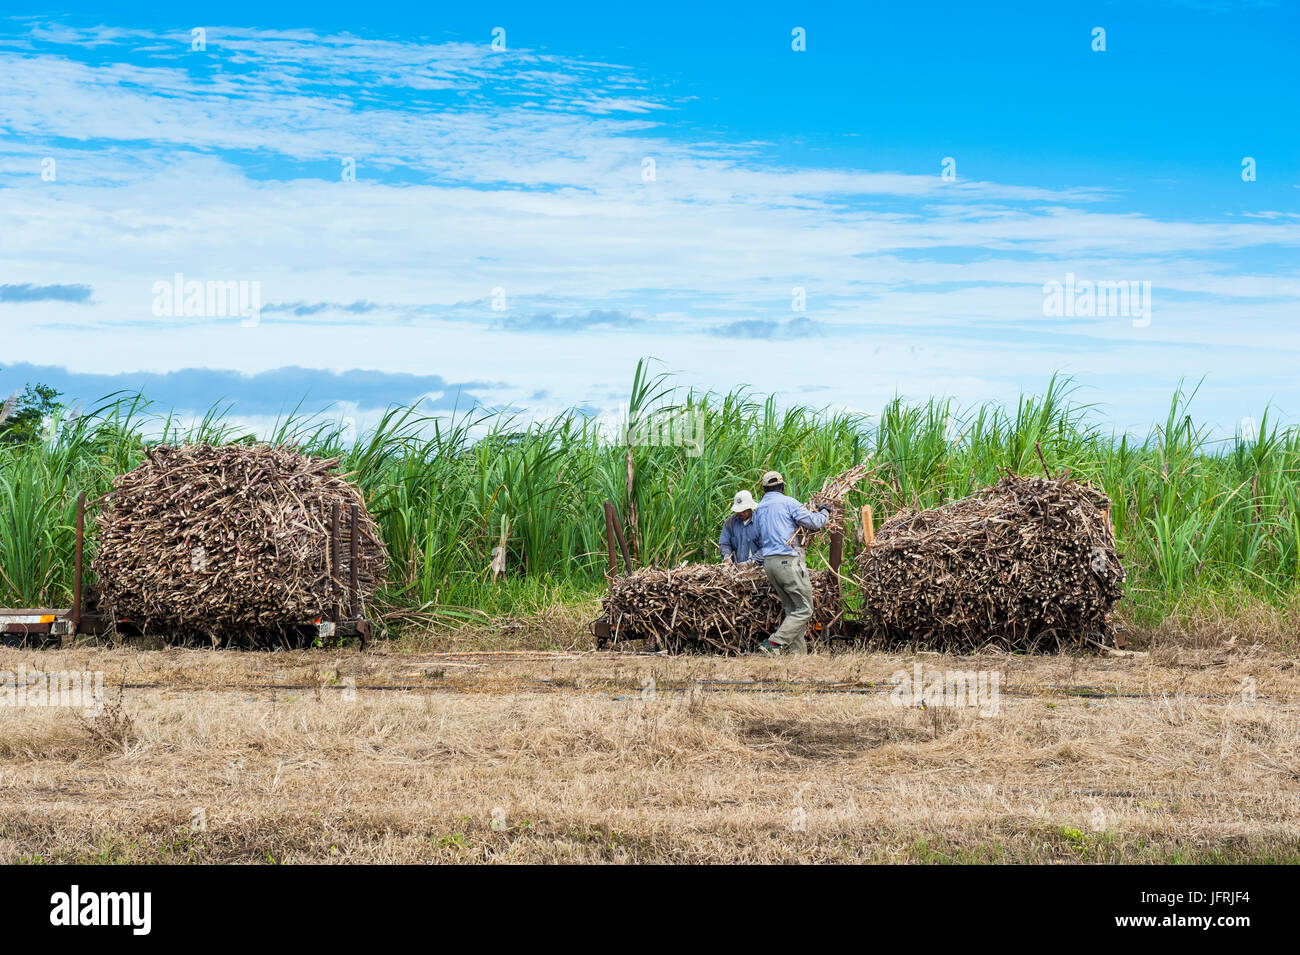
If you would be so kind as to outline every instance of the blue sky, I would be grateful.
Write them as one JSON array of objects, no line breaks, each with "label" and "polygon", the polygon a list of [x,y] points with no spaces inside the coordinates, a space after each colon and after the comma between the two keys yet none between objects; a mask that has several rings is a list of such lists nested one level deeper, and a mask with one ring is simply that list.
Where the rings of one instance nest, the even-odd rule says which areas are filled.
[{"label": "blue sky", "polygon": [[[1041,390],[1054,370],[1072,375],[1116,427],[1141,429],[1160,416],[1179,380],[1206,378],[1194,409],[1228,431],[1269,404],[1294,421],[1300,409],[1294,371],[1300,347],[1300,130],[1294,100],[1300,49],[1298,4],[1130,3],[1050,4],[552,6],[524,5],[198,5],[179,15],[167,5],[9,7],[0,43],[0,392],[37,375],[83,397],[136,387],[181,410],[224,398],[255,422],[308,398],[366,422],[385,404],[425,396],[440,410],[469,399],[544,415],[573,404],[616,415],[639,356],[658,356],[683,384],[723,390],[743,384],[786,401],[874,411],[891,395],[950,395],[967,404]],[[258,283],[258,323],[223,314],[157,315],[155,285],[182,273],[187,281]],[[1044,314],[1045,283],[1150,283],[1150,316]],[[191,28],[205,28],[205,50],[192,50]],[[806,50],[791,49],[793,28],[804,29]],[[1243,158],[1252,157],[1256,180],[1242,181]]]}]

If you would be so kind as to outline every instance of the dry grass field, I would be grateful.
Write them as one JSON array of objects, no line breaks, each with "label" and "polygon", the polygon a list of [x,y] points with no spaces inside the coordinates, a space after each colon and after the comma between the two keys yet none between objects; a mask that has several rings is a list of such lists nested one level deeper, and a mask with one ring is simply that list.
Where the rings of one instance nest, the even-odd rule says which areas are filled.
[{"label": "dry grass field", "polygon": [[[55,708],[0,708],[0,862],[1068,862],[1300,862],[1300,665],[1277,649],[1158,647],[1147,655],[1018,657],[848,653],[799,659],[663,657],[585,652],[441,651],[399,642],[374,648],[255,653],[89,647],[51,651],[0,649],[0,669],[100,670],[108,683],[104,713],[95,718]],[[890,675],[920,663],[924,671],[985,671],[999,676],[998,708],[898,705]]]}]

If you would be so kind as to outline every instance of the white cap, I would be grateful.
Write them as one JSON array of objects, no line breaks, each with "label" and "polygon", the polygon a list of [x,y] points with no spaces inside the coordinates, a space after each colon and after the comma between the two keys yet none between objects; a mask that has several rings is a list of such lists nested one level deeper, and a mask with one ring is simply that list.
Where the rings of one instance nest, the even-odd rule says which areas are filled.
[{"label": "white cap", "polygon": [[733,501],[733,505],[731,509],[733,513],[740,513],[746,510],[752,510],[756,506],[751,494],[748,490],[740,490],[735,495]]}]

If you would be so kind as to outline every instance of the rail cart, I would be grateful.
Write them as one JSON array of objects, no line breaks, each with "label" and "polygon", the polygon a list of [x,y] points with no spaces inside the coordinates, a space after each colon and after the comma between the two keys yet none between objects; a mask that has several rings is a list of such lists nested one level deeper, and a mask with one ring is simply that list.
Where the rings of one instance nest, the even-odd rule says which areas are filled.
[{"label": "rail cart", "polygon": [[[607,574],[608,581],[629,574],[633,567],[631,556],[618,511],[613,502],[606,500],[604,504],[609,567]],[[590,624],[591,631],[595,637],[598,649],[631,641],[643,641],[649,638],[625,627],[617,628],[607,616],[602,616]],[[823,636],[826,640],[853,642],[860,638],[863,629],[860,622],[846,612],[841,588],[838,592],[839,608],[833,630]],[[828,561],[829,568],[838,576],[843,562],[844,550],[844,536],[842,530],[830,534]],[[863,535],[863,546],[870,547],[874,539],[872,508],[865,504],[861,509],[861,524]],[[621,573],[619,568],[620,556],[624,565]]]},{"label": "rail cart", "polygon": [[[62,637],[79,635],[96,636],[136,637],[144,635],[141,627],[133,621],[113,617],[101,609],[98,588],[84,583],[84,557],[86,497],[83,491],[77,498],[72,608],[0,608],[0,644],[50,646],[61,644]],[[332,598],[314,619],[306,621],[284,621],[284,629],[293,647],[305,647],[317,639],[358,638],[363,646],[373,631],[373,622],[362,616],[358,582],[358,533],[351,533],[349,547],[349,574],[346,582],[332,575]],[[359,529],[359,507],[352,503],[345,518],[336,502],[330,516],[330,567],[340,568],[343,521],[348,520],[350,528]]]}]

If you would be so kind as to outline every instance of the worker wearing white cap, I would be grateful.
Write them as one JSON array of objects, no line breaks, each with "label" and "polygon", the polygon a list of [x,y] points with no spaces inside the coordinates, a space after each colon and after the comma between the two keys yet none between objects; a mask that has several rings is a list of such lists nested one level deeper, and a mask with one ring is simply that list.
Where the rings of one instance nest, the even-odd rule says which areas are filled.
[{"label": "worker wearing white cap", "polygon": [[798,655],[807,654],[805,631],[814,614],[812,582],[800,547],[794,542],[796,532],[800,527],[815,530],[825,526],[831,515],[827,507],[813,513],[793,498],[786,496],[784,481],[780,473],[770,470],[762,476],[763,497],[755,510],[755,522],[758,526],[762,544],[761,554],[765,571],[781,601],[785,615],[778,629],[759,646],[759,652],[778,653],[785,651]]},{"label": "worker wearing white cap", "polygon": [[753,518],[755,503],[750,491],[742,489],[734,495],[730,514],[723,525],[719,540],[719,547],[723,561],[739,564],[750,562],[762,563],[761,552],[761,543],[758,532],[758,527]]}]

